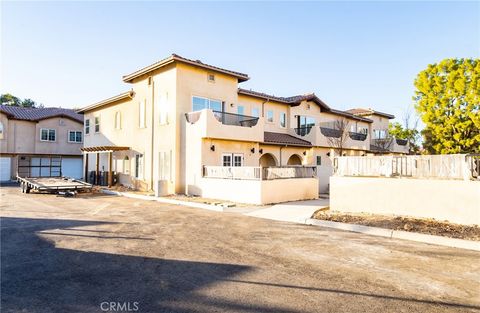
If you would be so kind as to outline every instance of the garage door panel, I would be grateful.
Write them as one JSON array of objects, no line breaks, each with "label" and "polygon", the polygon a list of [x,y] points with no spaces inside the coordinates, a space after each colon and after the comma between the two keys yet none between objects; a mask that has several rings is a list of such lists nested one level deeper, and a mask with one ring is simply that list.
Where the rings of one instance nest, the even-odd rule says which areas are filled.
[{"label": "garage door panel", "polygon": [[0,181],[7,181],[11,180],[11,158],[9,157],[0,157]]},{"label": "garage door panel", "polygon": [[75,178],[76,179],[82,179],[83,177],[83,159],[81,158],[63,158],[62,161],[62,176],[67,177]]}]

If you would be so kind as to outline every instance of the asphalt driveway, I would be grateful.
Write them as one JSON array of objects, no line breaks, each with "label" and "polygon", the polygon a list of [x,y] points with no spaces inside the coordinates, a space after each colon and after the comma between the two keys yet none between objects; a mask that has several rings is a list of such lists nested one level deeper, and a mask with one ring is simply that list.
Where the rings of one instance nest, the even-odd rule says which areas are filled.
[{"label": "asphalt driveway", "polygon": [[398,240],[393,240],[311,226],[266,220],[233,213],[219,213],[149,201],[102,195],[67,198],[52,195],[22,194],[17,187],[1,187],[1,312],[105,312],[123,311],[152,312],[410,312],[480,312],[480,253],[476,252]]}]

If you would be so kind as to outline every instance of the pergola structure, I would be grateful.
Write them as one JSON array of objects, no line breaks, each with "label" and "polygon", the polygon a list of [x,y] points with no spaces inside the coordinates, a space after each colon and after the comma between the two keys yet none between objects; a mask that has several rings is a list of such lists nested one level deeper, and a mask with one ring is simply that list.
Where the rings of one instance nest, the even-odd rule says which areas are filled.
[{"label": "pergola structure", "polygon": [[[100,153],[108,153],[109,158],[108,159],[108,187],[111,187],[113,183],[112,168],[112,162],[113,164],[112,156],[113,152],[118,151],[122,151],[129,150],[129,147],[119,146],[96,146],[92,147],[85,147],[80,149],[84,154],[88,154],[95,153],[96,155],[96,165],[95,169],[96,173],[95,178],[95,184],[98,185],[99,183],[99,163]],[[85,179],[87,182],[88,176],[88,157],[86,157],[85,164]]]}]

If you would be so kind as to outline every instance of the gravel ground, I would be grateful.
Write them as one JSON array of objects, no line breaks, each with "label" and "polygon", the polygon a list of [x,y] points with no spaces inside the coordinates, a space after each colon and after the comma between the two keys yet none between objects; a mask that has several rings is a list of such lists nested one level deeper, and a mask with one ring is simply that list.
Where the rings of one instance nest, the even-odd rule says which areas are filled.
[{"label": "gravel ground", "polygon": [[376,227],[420,233],[455,238],[477,241],[480,241],[480,227],[476,225],[463,225],[437,221],[433,219],[422,219],[406,217],[354,213],[348,214],[340,212],[336,212],[326,211],[322,209],[314,213],[312,217],[316,219],[362,225]]},{"label": "gravel ground", "polygon": [[353,312],[480,312],[480,252],[382,238],[318,227],[259,219],[232,213],[221,213],[136,199],[96,194],[68,198],[37,194],[21,194],[19,188],[2,187],[0,191],[1,239],[1,312],[101,312],[111,302],[135,309],[140,312]]}]

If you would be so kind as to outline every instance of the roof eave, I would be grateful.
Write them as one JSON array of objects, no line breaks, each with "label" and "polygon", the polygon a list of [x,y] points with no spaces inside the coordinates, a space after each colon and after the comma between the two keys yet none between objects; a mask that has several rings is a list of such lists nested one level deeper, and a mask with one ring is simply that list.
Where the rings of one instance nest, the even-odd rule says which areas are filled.
[{"label": "roof eave", "polygon": [[123,100],[128,98],[132,99],[135,93],[133,91],[129,91],[115,96],[96,103],[85,107],[76,111],[78,113],[84,113],[112,103]]}]

